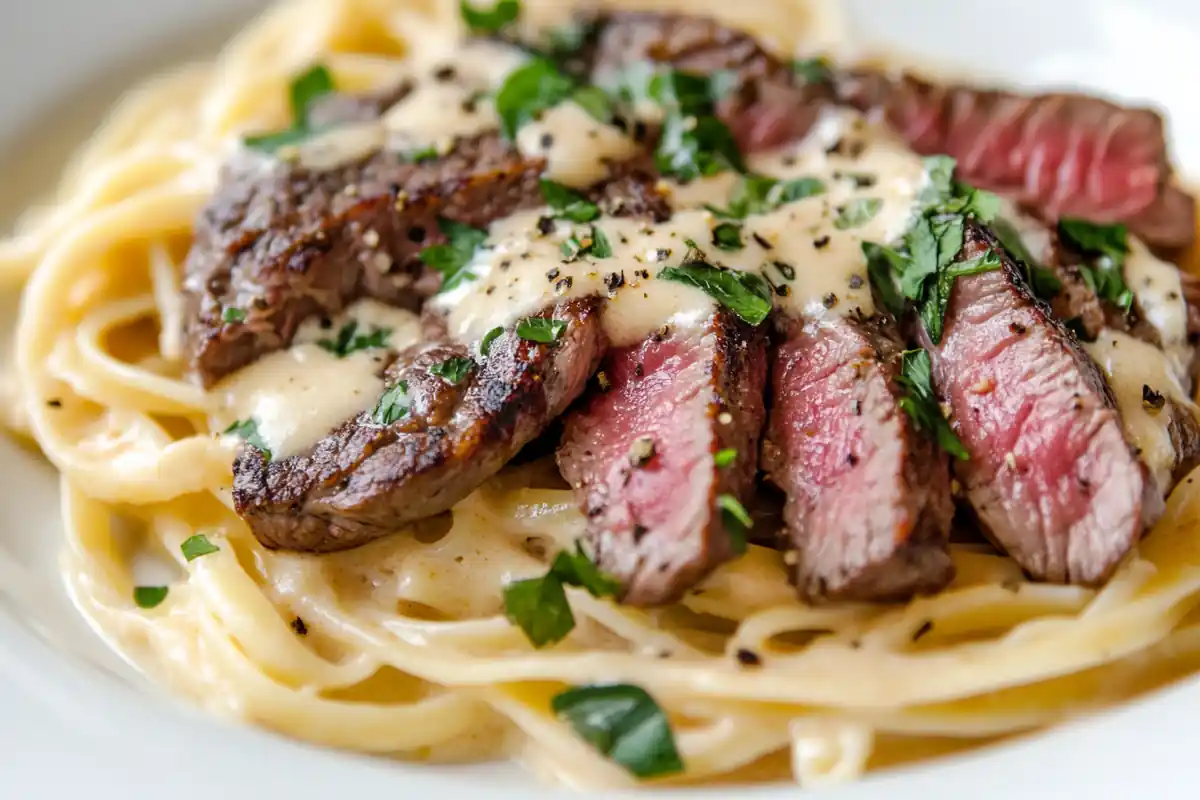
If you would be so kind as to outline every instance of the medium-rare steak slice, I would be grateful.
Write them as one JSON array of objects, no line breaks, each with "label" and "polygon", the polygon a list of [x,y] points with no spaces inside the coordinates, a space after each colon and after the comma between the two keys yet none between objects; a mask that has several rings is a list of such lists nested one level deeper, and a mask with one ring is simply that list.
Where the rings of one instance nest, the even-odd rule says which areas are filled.
[{"label": "medium-rare steak slice", "polygon": [[766,341],[763,326],[751,327],[722,307],[700,325],[671,328],[636,345],[611,351],[597,377],[600,385],[568,419],[557,460],[563,475],[576,491],[589,522],[588,535],[599,565],[623,583],[622,602],[648,607],[669,603],[742,548],[744,531],[732,530],[720,507],[724,496],[744,501],[752,492],[756,472],[758,439],[765,416],[763,398],[766,376]]},{"label": "medium-rare steak slice", "polygon": [[838,80],[839,98],[861,109],[878,111],[921,154],[947,154],[957,158],[960,180],[1001,193],[1034,209],[1044,218],[1076,217],[1099,223],[1124,222],[1145,241],[1163,248],[1183,248],[1193,241],[1196,222],[1193,198],[1172,184],[1163,121],[1153,110],[1121,106],[1082,94],[1025,95],[953,85],[939,86],[907,76],[894,80],[876,73],[851,73]]},{"label": "medium-rare steak slice", "polygon": [[523,158],[496,134],[486,134],[458,142],[452,152],[434,161],[418,164],[378,149],[345,165],[321,170],[248,152],[239,154],[225,170],[218,192],[200,216],[186,268],[187,332],[193,367],[205,387],[268,352],[288,346],[302,320],[316,314],[333,315],[357,298],[368,296],[401,307],[416,308],[421,298],[437,291],[439,278],[416,259],[420,249],[441,242],[438,216],[481,227],[520,208],[543,203],[537,180],[544,163]]},{"label": "medium-rare steak slice", "polygon": [[258,539],[267,547],[319,552],[347,549],[392,532],[406,524],[445,511],[502,468],[524,445],[531,441],[582,392],[606,349],[597,298],[566,300],[532,319],[561,321],[563,327],[552,344],[523,339],[512,326],[492,342],[483,363],[468,364],[451,359],[470,359],[468,348],[457,344],[425,344],[404,352],[388,369],[384,380],[389,388],[375,407],[344,423],[305,454],[269,462],[256,448],[244,447],[235,464],[234,496],[238,513],[245,519]]},{"label": "medium-rare steak slice", "polygon": [[772,407],[762,449],[762,466],[771,481],[786,492],[784,544],[799,592],[808,600],[897,600],[942,589],[955,575],[947,547],[953,511],[947,459],[928,436],[919,432],[899,403],[905,392],[898,382],[902,348],[891,320],[880,315],[867,321],[848,316],[823,320],[791,320],[784,324],[784,339],[772,356]]},{"label": "medium-rare steak slice", "polygon": [[[932,358],[935,384],[949,412],[950,422],[971,457],[956,463],[956,473],[982,524],[1013,558],[1035,577],[1052,581],[1094,584],[1106,579],[1160,510],[1161,501],[1144,467],[1128,444],[1110,391],[1095,363],[1083,352],[1075,338],[1029,292],[1015,263],[1003,255],[1001,269],[956,279],[949,301],[942,340],[936,345],[926,342]],[[1001,253],[997,241],[978,223],[967,220],[961,261],[984,255],[989,248]]]}]

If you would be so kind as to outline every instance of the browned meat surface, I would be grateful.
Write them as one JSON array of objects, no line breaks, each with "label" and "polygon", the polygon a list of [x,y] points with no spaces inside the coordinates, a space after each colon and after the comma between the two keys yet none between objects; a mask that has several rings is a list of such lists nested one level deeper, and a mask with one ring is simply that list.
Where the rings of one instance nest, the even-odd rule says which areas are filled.
[{"label": "browned meat surface", "polygon": [[[950,412],[951,423],[971,457],[955,464],[957,476],[983,525],[1003,548],[1035,577],[1052,581],[1092,584],[1105,580],[1161,509],[1161,501],[1144,468],[1127,443],[1110,392],[1097,367],[1080,348],[1073,335],[1031,297],[1015,264],[1005,256],[1001,270],[957,279],[950,298],[942,341],[929,347],[933,362],[935,384]],[[968,221],[962,260],[978,256],[998,244],[983,227]]]},{"label": "browned meat surface", "polygon": [[1193,242],[1196,220],[1193,198],[1173,185],[1162,118],[1150,109],[1123,107],[1098,98],[1076,94],[1026,95],[954,85],[934,85],[907,75],[895,81],[877,73],[850,73],[839,80],[839,99],[861,108],[882,111],[892,126],[921,154],[948,154],[958,159],[959,177],[968,183],[1008,195],[1052,221],[1067,215],[1099,223],[1124,222],[1145,241],[1163,248],[1184,248]]},{"label": "browned meat surface", "polygon": [[[193,368],[206,387],[267,352],[288,346],[302,320],[316,314],[334,314],[359,297],[368,296],[402,307],[416,308],[422,298],[436,292],[440,279],[416,259],[420,249],[440,242],[438,216],[477,226],[542,203],[538,180],[543,162],[525,160],[495,134],[460,141],[452,153],[431,163],[413,164],[392,153],[378,153],[346,167],[314,172],[282,160],[265,161],[253,153],[240,154],[226,169],[216,195],[200,217],[186,267],[187,331]],[[244,320],[224,321],[225,309],[238,309]]]},{"label": "browned meat surface", "polygon": [[234,496],[237,510],[261,542],[268,547],[320,552],[351,548],[394,531],[411,522],[445,511],[498,471],[578,397],[603,355],[605,341],[599,318],[598,299],[568,300],[538,316],[565,321],[566,327],[553,345],[524,340],[511,328],[493,342],[486,358],[457,386],[430,372],[430,367],[455,357],[470,357],[467,348],[456,344],[420,345],[404,353],[388,368],[385,379],[390,392],[402,383],[407,387],[406,412],[381,417],[381,408],[391,407],[386,392],[379,405],[344,423],[305,454],[268,462],[256,448],[244,447],[235,464]]},{"label": "browned meat surface", "polygon": [[588,535],[600,566],[623,582],[623,602],[645,606],[669,603],[741,549],[744,531],[730,529],[731,523],[718,507],[722,495],[745,501],[753,492],[759,436],[764,418],[763,397],[766,374],[766,343],[763,328],[751,328],[723,308],[702,325],[665,332],[634,346],[612,350],[598,375],[601,384],[568,419],[557,459],[564,477],[576,490],[589,521]]},{"label": "browned meat surface", "polygon": [[953,510],[946,457],[929,438],[915,430],[911,417],[898,406],[904,390],[896,383],[902,349],[891,321],[880,318],[864,321],[848,317],[821,323],[792,321],[786,324],[784,342],[774,351],[772,365],[772,407],[761,455],[768,479],[788,493],[784,514],[789,562],[799,591],[808,600],[895,600],[942,589],[955,572],[947,548]]}]

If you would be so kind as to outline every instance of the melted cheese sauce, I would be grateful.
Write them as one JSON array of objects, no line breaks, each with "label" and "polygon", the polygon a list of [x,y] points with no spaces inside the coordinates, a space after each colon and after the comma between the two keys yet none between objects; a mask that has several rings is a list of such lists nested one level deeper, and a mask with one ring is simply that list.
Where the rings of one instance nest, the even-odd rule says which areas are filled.
[{"label": "melted cheese sauce", "polygon": [[1174,265],[1160,260],[1139,241],[1130,236],[1129,242],[1130,250],[1124,268],[1125,283],[1134,293],[1138,307],[1145,319],[1156,329],[1175,375],[1186,381],[1192,356],[1192,349],[1188,342],[1188,321],[1187,304],[1184,298],[1180,269]]},{"label": "melted cheese sauce", "polygon": [[1170,414],[1148,407],[1143,401],[1145,386],[1195,414],[1200,414],[1200,410],[1190,400],[1178,377],[1169,357],[1152,345],[1121,332],[1106,330],[1093,342],[1083,346],[1104,372],[1114,393],[1127,437],[1132,445],[1136,447],[1160,486],[1169,487],[1177,456],[1169,432]]},{"label": "melted cheese sauce", "polygon": [[599,122],[580,106],[572,102],[568,102],[547,111],[541,119],[521,127],[516,140],[519,151],[527,157],[543,157],[548,164],[544,173],[547,178],[571,187],[585,188],[602,180],[608,173],[607,163],[624,161],[637,154],[640,145],[615,126]]},{"label": "melted cheese sauce", "polygon": [[322,341],[336,341],[339,331],[349,322],[357,322],[357,333],[364,336],[378,329],[388,329],[387,344],[390,349],[399,350],[421,340],[422,332],[418,317],[411,312],[393,308],[369,299],[354,304],[327,326],[315,318],[301,325],[292,348],[267,355],[229,377],[212,391],[218,405],[213,414],[213,430],[224,430],[235,421],[255,419],[259,434],[276,459],[305,452],[330,431],[375,403],[384,389],[381,373],[385,364],[385,349],[362,349],[340,358],[318,343]]}]

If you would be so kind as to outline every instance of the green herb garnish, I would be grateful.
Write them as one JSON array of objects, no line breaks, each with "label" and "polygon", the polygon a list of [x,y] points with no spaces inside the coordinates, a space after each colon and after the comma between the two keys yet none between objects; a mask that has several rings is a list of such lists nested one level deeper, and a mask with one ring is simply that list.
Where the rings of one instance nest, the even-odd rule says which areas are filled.
[{"label": "green herb garnish", "polygon": [[246,318],[246,312],[240,308],[232,307],[227,307],[223,310],[221,320],[226,323],[238,323],[243,322]]},{"label": "green herb garnish", "polygon": [[747,547],[746,535],[753,527],[753,519],[745,508],[734,496],[727,494],[722,494],[717,497],[716,502],[725,528],[730,537],[731,543],[736,554],[743,554]]},{"label": "green herb garnish", "polygon": [[684,765],[676,746],[670,724],[664,712],[650,695],[639,687],[627,684],[612,684],[574,687],[557,694],[550,703],[555,713],[569,723],[578,735],[603,754],[638,778],[643,779],[682,772]]},{"label": "green herb garnish", "polygon": [[759,325],[766,319],[772,308],[770,288],[762,278],[756,274],[734,270],[719,269],[703,261],[691,261],[680,266],[663,268],[656,277],[660,279],[677,281],[699,288],[735,313],[739,318],[752,325]]},{"label": "green herb garnish", "polygon": [[322,339],[316,343],[322,348],[341,359],[355,352],[370,349],[380,349],[387,347],[387,340],[392,331],[387,328],[375,328],[368,334],[364,335],[358,334],[358,321],[351,320],[341,327],[336,340]]},{"label": "green herb garnish", "polygon": [[846,230],[863,226],[870,222],[882,208],[882,199],[870,197],[868,198],[855,198],[842,207],[834,221],[834,227],[839,230]]},{"label": "green herb garnish", "polygon": [[719,468],[727,467],[736,460],[738,453],[736,449],[731,448],[727,448],[716,452],[714,455],[714,465]]},{"label": "green herb garnish", "polygon": [[806,59],[794,60],[791,65],[793,74],[804,83],[829,83],[832,79],[832,64],[825,55]]},{"label": "green herb garnish", "polygon": [[505,615],[523,630],[535,647],[541,647],[561,641],[573,629],[575,621],[564,591],[564,584],[584,588],[595,597],[614,596],[620,591],[620,582],[602,573],[577,542],[574,553],[562,551],[557,555],[548,573],[542,577],[513,582],[504,588]]},{"label": "green herb garnish", "polygon": [[436,146],[432,145],[405,153],[403,157],[407,161],[411,163],[423,163],[436,160],[441,156]]},{"label": "green herb garnish", "polygon": [[826,188],[823,182],[815,178],[801,178],[785,181],[757,175],[746,175],[735,188],[728,207],[724,209],[707,207],[716,215],[733,219],[743,219],[752,214],[768,213],[782,205],[825,193]]},{"label": "green herb garnish", "polygon": [[447,239],[447,243],[424,248],[419,254],[420,260],[442,274],[443,280],[439,293],[450,291],[462,284],[475,278],[469,267],[476,251],[487,240],[487,232],[459,222],[439,217],[438,222],[439,229]]},{"label": "green herb garnish", "polygon": [[261,436],[258,429],[258,422],[253,418],[236,421],[225,430],[223,434],[237,436],[253,447],[260,451],[269,462],[272,456],[270,450]]},{"label": "green herb garnish", "polygon": [[575,82],[562,72],[548,59],[536,58],[511,73],[496,95],[495,103],[496,111],[501,120],[503,133],[510,139],[515,139],[520,128],[539,117],[543,112],[569,99],[576,88]]},{"label": "green herb garnish", "polygon": [[151,609],[156,607],[162,603],[166,598],[169,590],[167,586],[138,586],[134,588],[133,598],[135,602],[140,608],[147,609]]},{"label": "green herb garnish", "polygon": [[862,249],[867,261],[869,278],[886,310],[898,319],[902,316],[905,310],[905,299],[896,286],[895,276],[903,274],[908,264],[908,258],[892,248],[870,242],[862,242]]},{"label": "green herb garnish", "polygon": [[992,229],[1007,253],[1023,266],[1028,281],[1036,296],[1048,301],[1057,296],[1063,289],[1063,284],[1052,270],[1039,264],[1028,250],[1015,226],[1008,220],[1002,217],[996,217],[992,223]]},{"label": "green herb garnish", "polygon": [[1091,259],[1091,263],[1080,268],[1086,284],[1102,299],[1111,302],[1126,312],[1131,308],[1134,297],[1124,280],[1123,269],[1126,257],[1129,252],[1127,227],[1121,224],[1099,225],[1076,219],[1064,218],[1059,221],[1058,229],[1060,234],[1066,242]]},{"label": "green herb garnish", "polygon": [[734,223],[721,223],[713,228],[712,235],[713,244],[722,250],[735,251],[743,249],[744,245],[741,234],[742,230],[741,226]]},{"label": "green herb garnish", "polygon": [[310,117],[312,106],[318,99],[335,91],[335,85],[332,75],[326,66],[318,64],[294,78],[289,87],[289,97],[293,118],[292,127],[277,133],[245,137],[244,144],[248,147],[269,152],[273,152],[284,146],[301,142],[315,133],[310,124]]},{"label": "green herb garnish", "polygon": [[545,344],[550,344],[556,342],[567,327],[566,321],[557,319],[538,317],[531,317],[519,321],[516,328],[517,336],[525,340]]},{"label": "green herb garnish", "polygon": [[540,182],[541,192],[544,200],[555,212],[556,217],[578,223],[584,223],[594,221],[600,214],[599,207],[576,192],[561,184],[542,178]]},{"label": "green herb garnish", "polygon": [[520,13],[521,7],[519,0],[499,0],[489,9],[479,9],[469,0],[460,0],[460,14],[471,32],[475,34],[497,33],[517,20]]},{"label": "green herb garnish", "polygon": [[608,238],[598,226],[592,225],[591,232],[592,244],[590,250],[591,255],[596,258],[609,258],[613,256],[613,252],[611,244]]},{"label": "green herb garnish", "polygon": [[745,172],[745,167],[732,132],[715,114],[715,103],[729,88],[727,81],[718,78],[715,85],[712,76],[703,76],[672,70],[654,74],[646,93],[666,111],[664,127],[655,156],[656,165],[661,172],[685,182],[729,170]]},{"label": "green herb garnish", "polygon": [[429,367],[430,373],[445,380],[449,384],[456,385],[460,383],[473,371],[475,364],[471,358],[465,357],[452,357],[444,361]]},{"label": "green herb garnish", "polygon": [[964,262],[954,262],[943,268],[939,268],[935,282],[926,291],[925,298],[918,310],[925,327],[931,338],[935,343],[941,340],[944,324],[945,312],[954,283],[958,278],[990,272],[1000,268],[1002,263],[994,251],[989,249],[982,255]]},{"label": "green herb garnish", "polygon": [[480,341],[480,354],[486,358],[489,354],[494,341],[504,333],[504,328],[498,326],[488,331]]},{"label": "green herb garnish", "polygon": [[392,424],[406,416],[411,406],[411,400],[408,395],[408,385],[406,381],[400,381],[384,393],[371,413],[371,419],[375,424],[384,426]]},{"label": "green herb garnish", "polygon": [[899,400],[899,405],[913,420],[917,428],[931,434],[943,450],[958,460],[969,460],[969,455],[965,447],[942,414],[933,389],[931,357],[924,349],[908,350],[902,354],[901,374],[897,380],[907,390],[907,395]]},{"label": "green herb garnish", "polygon": [[181,545],[181,552],[189,563],[197,558],[217,552],[221,549],[218,546],[213,544],[204,534],[196,534],[185,540]]}]

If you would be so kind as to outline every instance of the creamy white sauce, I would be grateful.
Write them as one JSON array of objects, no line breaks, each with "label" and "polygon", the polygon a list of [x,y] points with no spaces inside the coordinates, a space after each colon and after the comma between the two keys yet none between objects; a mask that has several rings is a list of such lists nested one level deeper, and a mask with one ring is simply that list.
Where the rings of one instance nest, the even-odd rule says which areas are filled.
[{"label": "creamy white sauce", "polygon": [[[549,210],[520,213],[492,225],[487,243],[470,266],[477,278],[431,302],[446,315],[451,335],[465,342],[474,342],[490,330],[536,312],[562,297],[609,295],[604,320],[609,338],[618,345],[635,343],[663,326],[709,316],[715,304],[702,290],[654,277],[665,267],[682,265],[689,252],[687,240],[694,240],[709,264],[760,274],[777,289],[773,301],[788,314],[822,317],[875,312],[861,243],[896,241],[909,226],[926,179],[923,161],[880,128],[869,126],[853,112],[828,114],[807,139],[791,149],[753,158],[749,166],[756,173],[786,180],[809,177],[822,181],[826,191],[735,222],[741,225],[742,249],[724,250],[714,245],[713,229],[726,221],[703,206],[727,207],[740,177],[727,174],[685,185],[664,186],[677,210],[670,220],[657,224],[635,219],[603,217],[594,223],[612,245],[611,258],[584,256],[569,262],[560,248],[572,235],[587,239],[592,225],[556,221],[549,230],[538,222]],[[838,228],[839,211],[857,200],[879,200],[879,211],[861,226]]]},{"label": "creamy white sauce", "polygon": [[1125,432],[1131,444],[1140,451],[1141,456],[1160,486],[1169,486],[1176,459],[1169,431],[1169,413],[1148,408],[1143,401],[1143,387],[1147,387],[1195,414],[1200,412],[1188,397],[1169,358],[1156,347],[1124,333],[1106,330],[1094,342],[1083,345],[1089,354],[1105,373],[1115,396]]},{"label": "creamy white sauce", "polygon": [[384,387],[381,377],[385,351],[378,349],[359,350],[341,359],[317,343],[322,340],[336,340],[341,327],[352,320],[358,323],[358,333],[365,335],[379,328],[391,329],[386,345],[397,350],[422,340],[419,318],[412,312],[396,309],[369,299],[356,303],[326,327],[316,318],[303,323],[291,348],[267,355],[229,377],[212,391],[219,405],[214,412],[213,430],[225,430],[232,422],[253,419],[273,458],[282,458],[304,452],[337,426],[376,403]]},{"label": "creamy white sauce", "polygon": [[518,133],[516,143],[521,153],[527,157],[540,157],[546,159],[547,165],[544,173],[547,178],[571,187],[584,188],[601,180],[608,174],[608,163],[626,160],[638,153],[639,145],[616,126],[600,122],[574,102],[567,102],[545,112],[540,119],[524,126]]},{"label": "creamy white sauce", "polygon": [[344,125],[313,136],[296,145],[280,148],[277,155],[284,160],[295,160],[307,169],[318,171],[330,170],[359,161],[380,150],[386,142],[386,130],[377,122],[363,122]]},{"label": "creamy white sauce", "polygon": [[456,138],[474,136],[496,128],[499,122],[492,103],[489,99],[479,96],[479,90],[458,84],[426,82],[420,85],[386,112],[382,118],[383,127],[388,131],[388,147],[400,153],[432,147],[444,154],[451,149]]},{"label": "creamy white sauce", "polygon": [[1134,293],[1137,305],[1144,319],[1156,329],[1175,374],[1181,381],[1189,382],[1188,374],[1193,351],[1188,342],[1188,320],[1187,305],[1183,295],[1182,279],[1179,268],[1158,258],[1139,240],[1129,237],[1130,251],[1125,262],[1124,273],[1127,286]]}]

